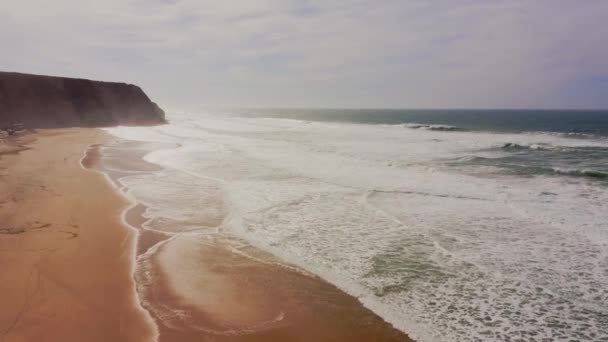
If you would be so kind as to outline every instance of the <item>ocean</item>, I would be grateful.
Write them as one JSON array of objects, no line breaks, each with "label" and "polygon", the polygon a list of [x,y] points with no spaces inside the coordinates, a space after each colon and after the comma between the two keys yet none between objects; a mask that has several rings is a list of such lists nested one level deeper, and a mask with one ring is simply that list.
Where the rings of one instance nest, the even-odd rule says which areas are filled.
[{"label": "ocean", "polygon": [[211,234],[237,238],[271,253],[287,265],[296,265],[323,278],[356,297],[377,314],[418,341],[478,341],[495,340],[608,341],[608,111],[369,110],[240,110],[168,114],[168,125],[152,127],[121,127],[107,129],[114,136],[149,144],[144,159],[162,168],[151,174],[128,174],[119,180],[136,200],[146,205],[155,230],[191,232],[198,227],[208,227]]}]

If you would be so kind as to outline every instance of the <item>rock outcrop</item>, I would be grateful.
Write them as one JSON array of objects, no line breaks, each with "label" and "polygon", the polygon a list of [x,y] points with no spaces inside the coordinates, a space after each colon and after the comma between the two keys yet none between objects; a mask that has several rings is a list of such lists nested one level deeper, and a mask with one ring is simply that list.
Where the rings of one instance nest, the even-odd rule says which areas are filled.
[{"label": "rock outcrop", "polygon": [[104,82],[81,79],[23,74],[19,73],[0,72],[0,127],[7,127],[17,122],[28,128],[85,127],[99,127],[121,125],[152,125],[165,123],[164,113],[138,86],[122,83]]}]

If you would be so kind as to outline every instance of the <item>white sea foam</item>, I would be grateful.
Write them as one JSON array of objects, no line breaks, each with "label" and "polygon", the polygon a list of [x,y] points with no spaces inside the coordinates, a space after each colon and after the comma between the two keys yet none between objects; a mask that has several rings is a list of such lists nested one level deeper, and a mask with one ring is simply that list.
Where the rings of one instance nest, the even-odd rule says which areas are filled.
[{"label": "white sea foam", "polygon": [[546,146],[570,148],[608,145],[605,140],[579,139],[547,134],[508,134],[410,129],[394,126],[308,122],[298,120],[231,118],[209,115],[169,115],[171,124],[157,127],[124,127],[109,129],[110,133],[126,139],[177,144],[175,148],[159,149],[144,158],[166,169],[147,178],[137,175],[127,177],[135,197],[146,203],[158,219],[182,220],[192,226],[212,226],[197,219],[226,212],[229,216],[220,227],[338,285],[399,328],[421,341],[527,340],[597,340],[608,335],[608,194],[604,186],[586,180],[552,176],[523,177],[510,174],[474,174],[446,165],[445,160],[468,161],[471,155],[497,158],[511,152],[500,149],[508,143],[520,146]]}]

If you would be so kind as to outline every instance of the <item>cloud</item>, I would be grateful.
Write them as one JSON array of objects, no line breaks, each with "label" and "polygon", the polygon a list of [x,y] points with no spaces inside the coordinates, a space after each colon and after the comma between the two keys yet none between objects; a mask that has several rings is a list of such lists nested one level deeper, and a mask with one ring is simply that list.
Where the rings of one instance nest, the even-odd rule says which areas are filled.
[{"label": "cloud", "polygon": [[608,73],[608,33],[601,29],[608,10],[607,1],[525,0],[512,1],[448,0],[337,0],[325,1],[305,0],[214,1],[206,0],[82,0],[28,1],[4,0],[0,13],[0,42],[7,52],[0,54],[0,69],[126,81],[142,85],[153,97],[172,107],[211,105],[297,106],[450,107],[608,107],[608,101],[596,87],[601,87]]}]

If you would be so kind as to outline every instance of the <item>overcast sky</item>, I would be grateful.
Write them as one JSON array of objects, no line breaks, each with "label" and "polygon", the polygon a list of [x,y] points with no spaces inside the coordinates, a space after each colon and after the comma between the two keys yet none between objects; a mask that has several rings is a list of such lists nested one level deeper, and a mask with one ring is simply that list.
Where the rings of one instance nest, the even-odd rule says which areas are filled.
[{"label": "overcast sky", "polygon": [[177,109],[188,109],[209,105],[308,107],[397,107],[414,108],[479,107],[608,108],[608,0],[436,0],[239,0],[0,0],[0,70],[80,77],[138,84],[162,106]]}]

